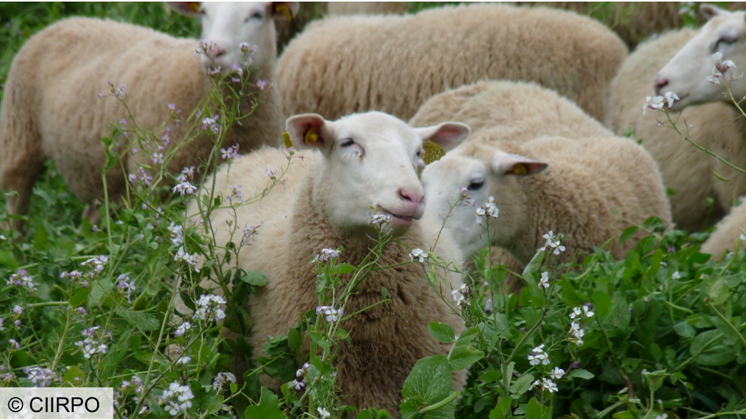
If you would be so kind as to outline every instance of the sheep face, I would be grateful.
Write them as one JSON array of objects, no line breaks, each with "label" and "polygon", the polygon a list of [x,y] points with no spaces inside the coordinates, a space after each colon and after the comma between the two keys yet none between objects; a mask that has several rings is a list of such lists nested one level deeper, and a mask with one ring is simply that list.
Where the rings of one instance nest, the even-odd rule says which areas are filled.
[{"label": "sheep face", "polygon": [[[255,68],[271,67],[276,58],[275,31],[275,19],[290,19],[298,11],[298,2],[269,2],[227,3],[207,2],[197,6],[193,3],[170,3],[171,8],[183,14],[202,18],[202,38],[209,47],[202,47],[201,64],[207,70],[213,70],[219,67],[222,74],[229,74],[239,68],[246,68],[250,65]],[[241,43],[249,44],[249,49],[256,45],[257,49],[253,54],[251,62],[247,62],[247,51],[242,51]]]},{"label": "sheep face", "polygon": [[[525,224],[529,209],[526,208],[527,192],[521,178],[541,173],[548,165],[525,157],[506,153],[493,147],[474,144],[467,144],[440,160],[431,164],[423,171],[422,180],[428,200],[427,210],[446,220],[446,227],[450,229],[454,239],[467,255],[473,254],[488,244],[503,246],[509,249]],[[485,209],[481,216],[477,211],[481,208]],[[497,207],[498,213],[494,211],[491,204]],[[485,228],[489,224],[489,232]]]},{"label": "sheep face", "polygon": [[395,117],[379,112],[371,112],[362,114],[355,114],[333,122],[327,121],[317,114],[298,115],[287,119],[288,132],[295,147],[300,149],[315,148],[322,153],[321,167],[315,181],[313,192],[313,204],[338,232],[375,237],[375,227],[371,220],[374,215],[390,216],[390,221],[383,230],[395,237],[403,235],[411,228],[413,221],[421,218],[424,211],[424,191],[417,175],[424,165],[422,158],[424,141],[433,141],[447,150],[459,144],[469,133],[469,127],[459,123],[446,123],[424,128],[413,128]]},{"label": "sheep face", "polygon": [[696,36],[689,41],[656,75],[653,82],[656,94],[662,96],[668,92],[675,92],[680,99],[675,102],[671,109],[677,111],[689,105],[723,100],[730,101],[724,83],[729,82],[734,98],[739,99],[746,94],[746,81],[730,82],[741,77],[746,64],[746,12],[728,12],[709,5],[702,5],[699,10],[710,19]]}]

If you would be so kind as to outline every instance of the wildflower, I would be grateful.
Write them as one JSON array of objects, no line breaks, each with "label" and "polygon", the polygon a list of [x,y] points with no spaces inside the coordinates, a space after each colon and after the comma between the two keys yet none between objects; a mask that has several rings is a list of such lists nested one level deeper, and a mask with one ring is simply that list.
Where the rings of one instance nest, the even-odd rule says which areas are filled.
[{"label": "wildflower", "polygon": [[89,259],[81,264],[81,266],[85,266],[92,265],[92,270],[87,275],[92,278],[101,273],[104,269],[105,265],[108,261],[108,257],[101,254],[100,256]]},{"label": "wildflower", "polygon": [[665,93],[665,99],[667,102],[668,107],[670,108],[672,107],[675,100],[679,100],[680,98],[675,94],[677,93],[672,92],[668,91],[670,92]]},{"label": "wildflower", "polygon": [[11,275],[9,279],[6,283],[6,285],[13,285],[23,287],[27,287],[29,290],[34,289],[35,285],[32,276],[28,275],[27,271],[23,269],[19,269],[17,273]]},{"label": "wildflower", "polygon": [[250,43],[242,42],[239,45],[240,50],[245,54],[252,54],[258,51],[258,46],[249,44]]},{"label": "wildflower", "polygon": [[540,380],[535,380],[531,385],[529,389],[533,389],[535,387],[541,387],[543,391],[548,391],[551,393],[559,391],[556,385],[551,379],[544,377]]},{"label": "wildflower", "polygon": [[197,263],[195,259],[195,255],[192,255],[186,252],[183,246],[178,249],[177,253],[174,257],[174,262],[185,262],[190,266],[194,267],[195,271],[199,273],[199,268],[196,268]]},{"label": "wildflower", "polygon": [[583,316],[588,317],[593,317],[595,313],[589,309],[589,306],[585,305],[581,307],[574,307],[569,317],[574,320],[576,319],[580,320]]},{"label": "wildflower", "polygon": [[672,274],[672,279],[673,279],[677,280],[681,278],[681,276],[679,272],[677,271]]},{"label": "wildflower", "polygon": [[45,387],[49,386],[54,378],[54,373],[49,369],[38,367],[27,367],[23,368],[23,373],[27,374],[27,378],[36,386],[41,387]]},{"label": "wildflower", "polygon": [[20,344],[14,339],[9,339],[9,343],[14,349],[19,350],[20,348]]},{"label": "wildflower", "polygon": [[186,177],[186,175],[181,174],[177,179],[180,183],[172,188],[172,192],[178,192],[181,196],[194,194],[197,190],[197,187],[189,182]]},{"label": "wildflower", "polygon": [[482,218],[489,218],[487,217],[497,218],[499,214],[499,210],[494,203],[494,197],[490,196],[487,203],[476,210],[477,217],[476,218],[476,222],[481,225]]},{"label": "wildflower", "polygon": [[317,410],[321,418],[322,419],[328,419],[330,416],[330,412],[326,409],[322,407],[318,407]]},{"label": "wildflower", "polygon": [[183,323],[179,325],[174,333],[175,338],[176,337],[184,335],[187,331],[191,329],[191,323],[187,322],[183,322]]},{"label": "wildflower", "polygon": [[126,85],[124,82],[120,87],[116,88],[115,88],[113,83],[109,80],[108,85],[110,86],[111,92],[116,98],[123,98],[125,95],[125,91]]},{"label": "wildflower", "polygon": [[554,367],[552,371],[550,373],[550,377],[554,380],[558,380],[562,378],[565,374],[564,370],[558,367]]},{"label": "wildflower", "polygon": [[662,110],[664,105],[664,99],[662,96],[658,96],[652,97],[646,97],[646,102],[643,107],[643,116],[648,108],[655,110]]},{"label": "wildflower", "polygon": [[323,248],[320,253],[313,258],[311,262],[327,262],[335,258],[339,257],[342,250],[338,248],[339,249]]},{"label": "wildflower", "polygon": [[218,134],[220,128],[218,123],[217,120],[219,118],[216,114],[213,118],[209,118],[209,117],[203,119],[202,124],[202,130],[208,131],[208,130],[214,134]]},{"label": "wildflower", "polygon": [[85,316],[87,313],[85,309],[86,308],[81,307],[77,307],[79,308],[76,308],[76,312],[81,315]]},{"label": "wildflower", "polygon": [[182,356],[184,357],[180,357],[176,362],[176,364],[181,364],[185,365],[189,363],[191,361],[191,357],[187,356]]},{"label": "wildflower", "polygon": [[188,408],[192,407],[192,403],[191,400],[195,397],[189,387],[178,382],[174,382],[169,385],[168,390],[164,390],[162,397],[163,401],[167,403],[166,408],[170,416],[174,416],[186,412]]},{"label": "wildflower", "polygon": [[226,301],[221,296],[211,295],[206,295],[202,294],[197,303],[198,310],[193,314],[192,319],[212,321],[219,321],[225,318],[225,314],[220,307],[221,304],[226,304]]},{"label": "wildflower", "polygon": [[0,235],[0,240],[7,240],[7,239],[4,235]]},{"label": "wildflower", "polygon": [[310,368],[310,365],[307,361],[301,368],[296,371],[296,377],[299,378],[305,375],[306,371]]},{"label": "wildflower", "polygon": [[18,315],[22,315],[23,311],[24,311],[23,307],[19,306],[20,305],[15,305],[12,310],[12,312]]},{"label": "wildflower", "polygon": [[544,250],[549,247],[554,249],[553,254],[558,255],[567,249],[560,243],[561,238],[554,235],[552,229],[547,233],[542,236],[546,241],[545,246],[541,249]]},{"label": "wildflower", "polygon": [[176,109],[175,105],[174,103],[170,103],[169,102],[168,107],[171,111],[175,111]]},{"label": "wildflower", "polygon": [[464,187],[460,188],[460,198],[463,202],[462,206],[472,206],[472,208],[475,204],[475,200],[468,195],[468,189]]},{"label": "wildflower", "polygon": [[235,383],[236,379],[235,375],[229,372],[219,372],[213,382],[212,386],[213,390],[222,391],[223,387],[226,383]]},{"label": "wildflower", "polygon": [[224,160],[229,160],[234,159],[240,157],[240,156],[237,151],[239,147],[239,144],[235,144],[227,149],[221,148],[221,158]]},{"label": "wildflower", "polygon": [[451,291],[452,295],[452,297],[457,306],[459,306],[459,307],[463,304],[465,300],[464,293],[468,292],[468,288],[465,284],[461,284],[460,288],[457,290],[453,290]]},{"label": "wildflower", "polygon": [[4,319],[2,318],[0,318],[0,332],[5,330],[3,326]]},{"label": "wildflower", "polygon": [[291,387],[292,385],[296,391],[299,391],[303,389],[306,385],[304,381],[303,380],[299,381],[297,379],[293,379],[290,383]]},{"label": "wildflower", "polygon": [[425,261],[428,257],[428,253],[423,251],[422,249],[416,248],[411,251],[409,255],[411,261],[414,261],[414,259],[418,259],[419,263],[424,263]]},{"label": "wildflower", "polygon": [[208,52],[218,48],[217,44],[207,38],[203,38],[195,47],[193,51],[195,56],[202,54],[208,54]]},{"label": "wildflower", "polygon": [[583,342],[582,338],[584,337],[584,331],[581,326],[580,323],[573,321],[569,332],[569,340],[579,346],[582,346]]},{"label": "wildflower", "polygon": [[256,84],[257,88],[261,89],[259,90],[264,90],[266,87],[268,83],[267,81],[259,79]]},{"label": "wildflower", "polygon": [[134,280],[130,280],[127,274],[121,274],[118,278],[118,285],[120,289],[124,291],[128,302],[131,302],[131,294],[136,288],[135,283],[134,285]]},{"label": "wildflower", "polygon": [[538,283],[539,288],[543,288],[548,289],[550,285],[549,282],[549,276],[548,272],[544,272],[541,274],[541,278],[539,284]]},{"label": "wildflower", "polygon": [[193,179],[195,166],[190,166],[192,167],[184,167],[182,171],[181,170],[181,174],[185,176],[189,179]]},{"label": "wildflower", "polygon": [[258,228],[262,226],[260,225],[258,226],[249,226],[244,229],[243,233],[242,244],[245,245],[251,245],[251,243],[254,239]]},{"label": "wildflower", "polygon": [[227,196],[227,198],[232,204],[235,199],[238,203],[244,204],[243,203],[245,202],[243,198],[244,198],[244,194],[240,189],[243,187],[240,185],[233,185],[231,186],[230,187],[230,195]]},{"label": "wildflower", "polygon": [[532,349],[532,354],[528,356],[528,361],[529,359],[531,365],[540,365],[538,364],[549,365],[549,360],[548,356],[544,351],[544,344],[540,344],[540,345]]},{"label": "wildflower", "polygon": [[331,306],[316,306],[316,315],[324,315],[326,321],[331,323],[336,322],[343,316],[344,312],[343,308],[336,309]]},{"label": "wildflower", "polygon": [[381,228],[384,225],[389,224],[391,220],[391,216],[388,214],[382,214],[378,213],[380,214],[374,214],[369,216],[369,224],[375,227]]},{"label": "wildflower", "polygon": [[163,157],[164,157],[162,153],[157,153],[153,152],[151,156],[151,160],[153,163],[154,164],[163,164]]},{"label": "wildflower", "polygon": [[[147,173],[143,167],[138,167],[137,171],[139,175],[135,178],[138,180],[142,183],[147,186],[150,186],[152,180],[152,176],[151,176]],[[132,180],[131,178],[130,176],[130,180]]]},{"label": "wildflower", "polygon": [[[101,343],[101,342],[97,335],[101,336],[97,331],[101,326],[93,326],[81,331],[81,335],[85,336],[85,340],[73,342],[76,346],[80,347],[85,358],[89,359],[97,353],[105,354],[108,350],[108,345]],[[103,339],[110,335],[109,331],[103,335]]]}]

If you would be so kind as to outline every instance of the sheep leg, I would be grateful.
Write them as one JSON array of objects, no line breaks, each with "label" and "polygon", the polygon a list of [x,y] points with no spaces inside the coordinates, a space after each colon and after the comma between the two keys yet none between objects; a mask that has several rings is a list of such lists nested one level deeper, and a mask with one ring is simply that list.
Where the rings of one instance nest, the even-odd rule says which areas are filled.
[{"label": "sheep leg", "polygon": [[23,233],[23,221],[16,217],[27,214],[33,187],[43,167],[46,157],[42,150],[41,139],[30,121],[24,120],[31,118],[15,119],[13,115],[4,114],[0,128],[0,146],[5,152],[0,157],[0,189],[6,192],[6,205],[9,228],[13,228]]}]

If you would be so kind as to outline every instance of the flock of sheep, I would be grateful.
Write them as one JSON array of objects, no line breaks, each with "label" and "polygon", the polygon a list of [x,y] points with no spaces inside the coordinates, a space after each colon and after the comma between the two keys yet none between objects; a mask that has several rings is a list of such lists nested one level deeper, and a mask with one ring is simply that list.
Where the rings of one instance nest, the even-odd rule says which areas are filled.
[{"label": "flock of sheep", "polygon": [[[546,8],[483,4],[431,9],[414,15],[369,15],[333,16],[312,23],[276,57],[274,21],[297,12],[297,3],[206,3],[199,9],[175,2],[171,8],[203,19],[203,37],[213,42],[198,60],[192,56],[197,40],[177,39],[139,26],[79,17],[58,22],[31,38],[15,58],[7,80],[0,118],[0,188],[8,194],[7,213],[21,216],[28,211],[32,188],[45,159],[53,159],[72,192],[92,207],[105,194],[101,174],[107,153],[99,139],[110,135],[110,124],[131,117],[119,102],[95,97],[108,86],[126,85],[126,103],[138,125],[164,136],[154,144],[123,144],[122,161],[106,175],[109,198],[123,195],[129,175],[138,175],[156,152],[175,152],[169,171],[200,165],[209,153],[213,142],[205,132],[189,145],[179,143],[186,133],[183,126],[163,127],[173,111],[171,103],[189,114],[212,87],[205,72],[221,70],[225,75],[250,64],[252,84],[273,81],[255,112],[230,129],[225,145],[239,144],[243,157],[211,174],[222,193],[239,184],[247,195],[262,191],[267,183],[266,169],[281,167],[288,160],[281,148],[283,126],[300,156],[272,192],[258,203],[213,212],[212,226],[237,216],[238,225],[263,225],[252,246],[232,263],[267,274],[268,285],[248,301],[255,323],[250,337],[258,357],[268,335],[282,334],[317,304],[314,265],[307,263],[324,248],[344,248],[339,260],[359,264],[370,249],[371,215],[387,215],[386,232],[396,239],[381,254],[382,263],[399,267],[370,274],[344,309],[351,313],[379,301],[385,286],[392,301],[346,320],[352,343],[344,343],[336,362],[337,382],[351,405],[397,411],[402,383],[417,359],[450,350],[429,337],[426,325],[435,320],[450,324],[459,335],[464,322],[430,285],[417,263],[405,264],[416,247],[460,265],[489,241],[500,249],[507,265],[520,270],[543,245],[548,231],[564,234],[560,262],[576,261],[606,243],[613,256],[620,259],[637,241],[618,242],[623,229],[655,215],[667,225],[698,232],[726,216],[702,249],[717,256],[736,248],[746,220],[746,206],[731,209],[746,189],[742,174],[721,161],[746,168],[746,149],[740,142],[746,131],[746,118],[724,93],[726,81],[737,101],[746,95],[745,81],[739,81],[746,37],[746,14],[700,5],[709,22],[699,31],[677,29],[642,43],[628,58],[626,45],[604,25],[573,12]],[[668,119],[652,105],[669,109],[682,132],[720,157],[708,157],[660,122]],[[422,154],[435,143],[448,154],[426,166]],[[441,288],[456,290],[462,285],[460,276],[441,273]],[[491,210],[499,209],[498,218],[477,224],[479,208]],[[240,238],[219,229],[215,233],[219,246]],[[236,106],[244,113],[253,107],[254,96],[246,95]],[[454,372],[456,388],[464,382],[463,372]],[[649,96],[663,96],[674,102],[650,102]],[[641,143],[622,137],[631,128]],[[264,385],[279,384],[264,376]]]}]

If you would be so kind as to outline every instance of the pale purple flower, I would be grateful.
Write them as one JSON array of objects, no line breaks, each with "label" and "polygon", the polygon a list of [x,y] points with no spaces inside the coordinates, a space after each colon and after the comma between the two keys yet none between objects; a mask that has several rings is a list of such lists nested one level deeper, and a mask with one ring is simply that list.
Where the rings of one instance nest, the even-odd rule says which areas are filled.
[{"label": "pale purple flower", "polygon": [[418,248],[416,248],[411,251],[409,255],[412,262],[416,259],[418,259],[419,263],[424,263],[427,258],[429,257],[428,253]]},{"label": "pale purple flower", "polygon": [[235,383],[236,379],[235,375],[229,372],[219,372],[213,382],[212,385],[213,390],[215,390],[219,392],[223,390],[223,386],[227,383]]},{"label": "pale purple flower", "polygon": [[257,226],[248,226],[244,229],[243,233],[242,242],[240,242],[244,245],[251,245],[255,238],[256,232],[257,234],[257,229],[261,227],[261,225]]},{"label": "pale purple flower", "polygon": [[221,296],[211,295],[201,295],[196,304],[198,308],[192,317],[197,320],[219,321],[225,318],[225,314],[220,306],[227,303]]},{"label": "pale purple flower", "polygon": [[26,270],[22,269],[18,269],[17,273],[11,275],[9,279],[6,283],[6,285],[11,285],[28,288],[29,290],[34,289],[35,285],[32,277],[28,274]]},{"label": "pale purple flower", "polygon": [[194,255],[188,254],[182,245],[178,250],[176,255],[174,257],[174,262],[183,262],[193,267],[195,271],[199,272],[199,268],[196,268],[197,263]]},{"label": "pale purple flower", "polygon": [[182,196],[194,194],[198,188],[194,185],[190,183],[187,179],[185,175],[180,175],[177,179],[180,183],[172,188],[172,192],[176,193],[177,192]]},{"label": "pale purple flower", "polygon": [[331,306],[317,306],[316,311],[317,315],[324,315],[327,322],[336,322],[343,317],[344,312],[342,308],[336,309]]},{"label": "pale purple flower", "polygon": [[22,315],[24,310],[23,307],[19,306],[20,305],[15,305],[12,310],[12,312],[18,315]]},{"label": "pale purple flower", "polygon": [[177,337],[184,335],[187,331],[191,329],[191,323],[187,322],[183,322],[183,323],[179,325],[174,333],[174,336]]},{"label": "pale purple flower", "polygon": [[239,144],[235,144],[227,149],[221,148],[221,158],[224,160],[234,159],[240,157],[239,153],[238,152]]},{"label": "pale purple flower", "polygon": [[19,343],[14,339],[9,339],[9,343],[14,349],[19,350],[21,347]]},{"label": "pale purple flower", "polygon": [[313,258],[311,262],[327,262],[331,260],[340,256],[341,250],[342,249],[323,248],[320,253]]},{"label": "pale purple flower", "polygon": [[261,89],[259,90],[264,90],[268,84],[268,82],[264,80],[259,79],[256,84],[257,88]]},{"label": "pale purple flower", "polygon": [[47,387],[51,384],[54,379],[54,373],[49,369],[38,367],[23,367],[23,372],[27,374],[27,378],[36,386],[41,387]]},{"label": "pale purple flower", "polygon": [[179,382],[174,382],[169,385],[169,389],[164,391],[161,397],[166,404],[165,408],[171,416],[175,416],[181,413],[185,413],[192,405],[191,399],[195,398],[191,390],[187,385],[183,385]]}]

